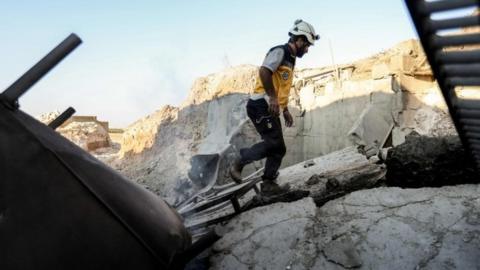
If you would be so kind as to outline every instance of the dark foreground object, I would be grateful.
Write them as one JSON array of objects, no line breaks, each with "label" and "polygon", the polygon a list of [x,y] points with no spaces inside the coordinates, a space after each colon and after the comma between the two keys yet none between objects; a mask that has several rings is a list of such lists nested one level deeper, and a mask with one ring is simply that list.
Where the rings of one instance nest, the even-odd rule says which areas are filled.
[{"label": "dark foreground object", "polygon": [[197,245],[191,246],[191,238],[183,224],[180,216],[163,200],[133,182],[126,179],[48,127],[18,109],[18,98],[81,42],[75,35],[71,35],[49,54],[4,92],[0,94],[0,269],[165,269],[180,268],[199,251],[219,236],[212,234]]},{"label": "dark foreground object", "polygon": [[[444,0],[440,1],[420,0],[404,0],[409,11],[434,75],[437,81],[461,141],[466,151],[480,172],[480,100],[472,99],[458,95],[456,89],[466,87],[471,87],[477,91],[480,84],[480,51],[478,47],[480,43],[479,34],[464,30],[479,26],[480,18],[478,11],[480,7],[480,0]],[[462,14],[461,10],[467,8],[477,11],[472,14]],[[437,16],[435,15],[454,14],[458,12],[455,17],[447,16]],[[449,31],[456,35],[445,35],[445,30]]]}]

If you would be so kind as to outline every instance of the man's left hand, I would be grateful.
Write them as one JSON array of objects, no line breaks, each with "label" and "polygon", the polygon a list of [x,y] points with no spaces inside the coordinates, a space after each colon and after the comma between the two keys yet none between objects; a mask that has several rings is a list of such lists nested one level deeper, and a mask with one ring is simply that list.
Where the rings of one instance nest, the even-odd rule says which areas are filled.
[{"label": "man's left hand", "polygon": [[284,118],[285,120],[285,124],[287,127],[291,127],[293,124],[293,118],[289,111],[287,110],[286,109],[283,113]]}]

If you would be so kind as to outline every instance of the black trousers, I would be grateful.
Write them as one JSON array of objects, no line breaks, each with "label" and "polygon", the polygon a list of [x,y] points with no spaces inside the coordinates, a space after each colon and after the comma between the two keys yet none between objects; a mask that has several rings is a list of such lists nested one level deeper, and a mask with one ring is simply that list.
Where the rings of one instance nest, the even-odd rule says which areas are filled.
[{"label": "black trousers", "polygon": [[247,114],[253,123],[257,131],[261,136],[263,141],[253,145],[249,148],[244,148],[240,150],[241,159],[241,163],[245,165],[254,161],[266,158],[265,169],[263,178],[273,180],[275,179],[283,158],[285,156],[286,150],[280,119],[271,115],[268,111],[268,105],[265,99],[262,98],[257,100],[253,100],[249,99],[246,106]]}]

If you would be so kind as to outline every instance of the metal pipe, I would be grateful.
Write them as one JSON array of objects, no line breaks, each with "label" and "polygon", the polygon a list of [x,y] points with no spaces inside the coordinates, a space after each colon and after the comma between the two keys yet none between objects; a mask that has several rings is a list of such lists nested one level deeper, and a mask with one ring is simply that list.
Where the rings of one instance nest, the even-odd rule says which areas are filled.
[{"label": "metal pipe", "polygon": [[463,130],[466,131],[476,132],[480,133],[480,127],[476,126],[472,126],[466,125],[467,126],[463,126]]},{"label": "metal pipe", "polygon": [[480,154],[480,145],[474,145],[476,144],[470,146],[471,151],[477,154]]},{"label": "metal pipe", "polygon": [[478,119],[460,119],[460,123],[464,124],[465,125],[469,125],[480,126],[480,120]]},{"label": "metal pipe", "polygon": [[[480,100],[468,99],[458,99],[454,104],[454,105],[456,108],[465,109],[473,109],[480,110]],[[480,119],[477,124],[475,125],[480,125]]]},{"label": "metal pipe", "polygon": [[423,6],[424,12],[429,13],[437,12],[441,11],[445,11],[453,9],[463,8],[473,6],[477,6],[478,4],[478,0],[442,0],[440,1],[433,1],[429,2],[421,1],[425,4]]},{"label": "metal pipe", "polygon": [[[480,63],[480,50],[464,51],[446,51],[433,45],[432,42],[435,39],[433,35],[438,35],[437,30],[442,30],[452,28],[460,29],[463,26],[479,26],[479,17],[475,16],[433,21],[430,18],[431,13],[437,11],[446,11],[463,6],[479,6],[479,1],[467,0],[431,1],[427,2],[423,0],[404,0],[409,11],[423,47],[435,77],[445,98],[446,103],[456,129],[463,145],[468,153],[472,152],[468,140],[477,136],[469,132],[465,133],[462,129],[462,121],[465,113],[470,118],[477,118],[477,121],[480,110],[469,110],[459,109],[454,106],[459,102],[453,87],[456,81],[447,82],[445,75],[441,70],[441,66],[445,64]],[[466,85],[463,80],[460,85]],[[477,83],[472,80],[470,83]],[[477,163],[479,160],[475,156]]]},{"label": "metal pipe", "polygon": [[471,138],[467,140],[470,142],[468,143],[474,144],[475,144],[475,143],[480,145],[480,139],[475,139]]},{"label": "metal pipe", "polygon": [[70,107],[67,109],[61,114],[51,122],[47,125],[50,127],[55,130],[56,129],[60,126],[67,120],[75,113],[75,109],[71,107]]},{"label": "metal pipe", "polygon": [[13,108],[18,108],[18,98],[24,94],[28,89],[38,81],[71,52],[82,42],[78,36],[72,33],[64,40],[17,80],[1,94],[3,100]]},{"label": "metal pipe", "polygon": [[450,51],[446,52],[442,50],[437,50],[435,54],[435,58],[441,63],[445,64],[464,63],[476,63],[480,62],[480,50],[476,49],[478,50],[464,51]]},{"label": "metal pipe", "polygon": [[474,64],[448,64],[443,66],[440,70],[445,77],[459,77],[480,76],[480,64],[476,63]]},{"label": "metal pipe", "polygon": [[462,118],[479,119],[480,117],[480,110],[474,110],[461,109],[457,110],[458,115]]},{"label": "metal pipe", "polygon": [[446,78],[446,83],[450,86],[480,86],[480,77],[448,77],[450,78]]},{"label": "metal pipe", "polygon": [[474,33],[476,34],[451,35],[447,36],[433,35],[431,39],[431,45],[438,49],[439,48],[452,46],[471,45],[480,43],[480,34]]},{"label": "metal pipe", "polygon": [[466,16],[468,17],[452,18],[453,19],[433,20],[429,19],[426,21],[428,29],[432,32],[438,31],[441,30],[446,30],[467,27],[478,26],[479,24],[479,17],[477,16]]},{"label": "metal pipe", "polygon": [[473,139],[480,139],[480,134],[476,133],[468,132],[466,132],[465,136],[470,139],[470,138]]},{"label": "metal pipe", "polygon": [[480,145],[472,144],[471,147],[474,151],[474,152],[478,153],[479,150],[480,152]]}]

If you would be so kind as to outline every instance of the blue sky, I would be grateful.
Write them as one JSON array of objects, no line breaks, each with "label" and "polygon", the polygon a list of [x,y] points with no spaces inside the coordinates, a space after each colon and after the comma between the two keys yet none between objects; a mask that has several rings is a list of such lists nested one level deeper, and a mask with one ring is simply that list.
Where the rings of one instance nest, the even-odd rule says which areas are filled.
[{"label": "blue sky", "polygon": [[284,43],[288,40],[287,32],[295,20],[301,18],[313,24],[322,39],[296,64],[299,68],[331,65],[331,57],[328,43],[332,44],[335,62],[344,63],[365,57],[393,46],[397,43],[416,36],[403,1],[397,0],[332,1],[318,0],[275,1],[257,0],[229,1],[225,0],[185,1],[125,1],[121,0],[45,1],[1,0],[0,5],[0,90],[7,87],[73,31],[84,40],[78,48],[20,99],[21,108],[30,114],[37,115],[57,109],[61,111],[72,105],[77,111],[77,115],[97,115],[100,120],[110,121],[114,127],[123,127],[167,104],[178,105],[184,100],[195,78],[219,71],[230,65],[251,64],[260,65],[268,48]]}]

